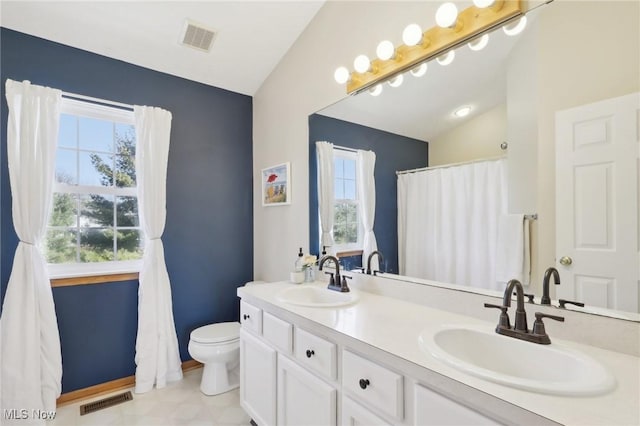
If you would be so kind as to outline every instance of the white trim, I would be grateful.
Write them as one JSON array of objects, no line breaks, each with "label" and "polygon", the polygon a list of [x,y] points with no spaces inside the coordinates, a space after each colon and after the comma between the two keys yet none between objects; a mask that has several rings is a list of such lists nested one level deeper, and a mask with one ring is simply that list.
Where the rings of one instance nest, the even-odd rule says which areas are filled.
[{"label": "white trim", "polygon": [[53,193],[60,193],[83,194],[100,194],[120,196],[127,196],[136,197],[138,196],[137,187],[128,187],[124,188],[112,186],[108,187],[104,186],[71,185],[57,182],[55,182],[53,186]]},{"label": "white trim", "polygon": [[98,275],[125,274],[135,272],[139,272],[142,265],[142,260],[126,260],[122,261],[107,262],[91,263],[56,263],[58,264],[49,263],[47,266],[49,270],[49,278],[52,279],[66,278],[87,277]]},{"label": "white trim", "polygon": [[52,264],[47,265],[50,279],[70,278],[77,277],[91,276],[139,272],[142,264],[142,260],[132,260],[130,261],[116,261],[93,263],[74,263]]},{"label": "white trim", "polygon": [[101,105],[73,99],[66,98],[62,98],[61,113],[86,117],[103,120],[108,120],[128,124],[135,125],[135,117],[133,111],[120,109],[111,106]]}]

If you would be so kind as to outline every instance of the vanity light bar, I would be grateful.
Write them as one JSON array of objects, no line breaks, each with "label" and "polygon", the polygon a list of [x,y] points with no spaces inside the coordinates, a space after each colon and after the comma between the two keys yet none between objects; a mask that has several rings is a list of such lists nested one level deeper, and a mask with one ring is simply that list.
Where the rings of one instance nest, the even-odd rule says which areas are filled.
[{"label": "vanity light bar", "polygon": [[369,69],[364,72],[352,71],[346,83],[346,89],[348,94],[358,93],[392,77],[397,74],[411,69],[483,34],[519,17],[524,15],[524,0],[496,0],[492,7],[482,8],[471,6],[458,13],[456,22],[452,27],[446,28],[436,26],[423,32],[422,40],[415,46],[400,45],[395,50],[395,55],[390,59],[384,60],[378,59],[372,60]]}]

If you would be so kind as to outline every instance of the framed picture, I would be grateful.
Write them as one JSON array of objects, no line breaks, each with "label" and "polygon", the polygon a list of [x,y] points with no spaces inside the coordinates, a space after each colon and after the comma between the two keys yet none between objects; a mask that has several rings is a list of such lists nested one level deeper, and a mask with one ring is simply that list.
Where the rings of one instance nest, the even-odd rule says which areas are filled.
[{"label": "framed picture", "polygon": [[289,205],[291,201],[290,183],[291,179],[290,174],[290,162],[285,163],[263,169],[261,174],[262,182],[262,206],[268,206]]}]

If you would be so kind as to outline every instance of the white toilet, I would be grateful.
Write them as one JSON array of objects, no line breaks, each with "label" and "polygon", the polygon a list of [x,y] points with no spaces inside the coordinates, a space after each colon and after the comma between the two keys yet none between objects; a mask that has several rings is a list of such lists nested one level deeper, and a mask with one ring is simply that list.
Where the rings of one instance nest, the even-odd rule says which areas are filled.
[{"label": "white toilet", "polygon": [[193,330],[190,335],[188,350],[192,358],[204,364],[203,372],[200,389],[206,395],[216,395],[237,388],[239,384],[239,338],[240,322],[226,322],[207,325]]}]

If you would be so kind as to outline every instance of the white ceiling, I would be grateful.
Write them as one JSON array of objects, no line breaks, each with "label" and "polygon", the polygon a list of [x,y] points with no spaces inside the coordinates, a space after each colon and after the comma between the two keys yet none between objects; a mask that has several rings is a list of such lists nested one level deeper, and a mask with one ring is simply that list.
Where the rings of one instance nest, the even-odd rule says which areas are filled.
[{"label": "white ceiling", "polygon": [[[325,0],[271,1],[147,1],[50,1],[0,0],[0,24],[4,27],[177,76],[247,95],[254,95],[322,5]],[[186,18],[214,29],[217,33],[212,50],[208,53],[182,46],[179,42]]]}]

